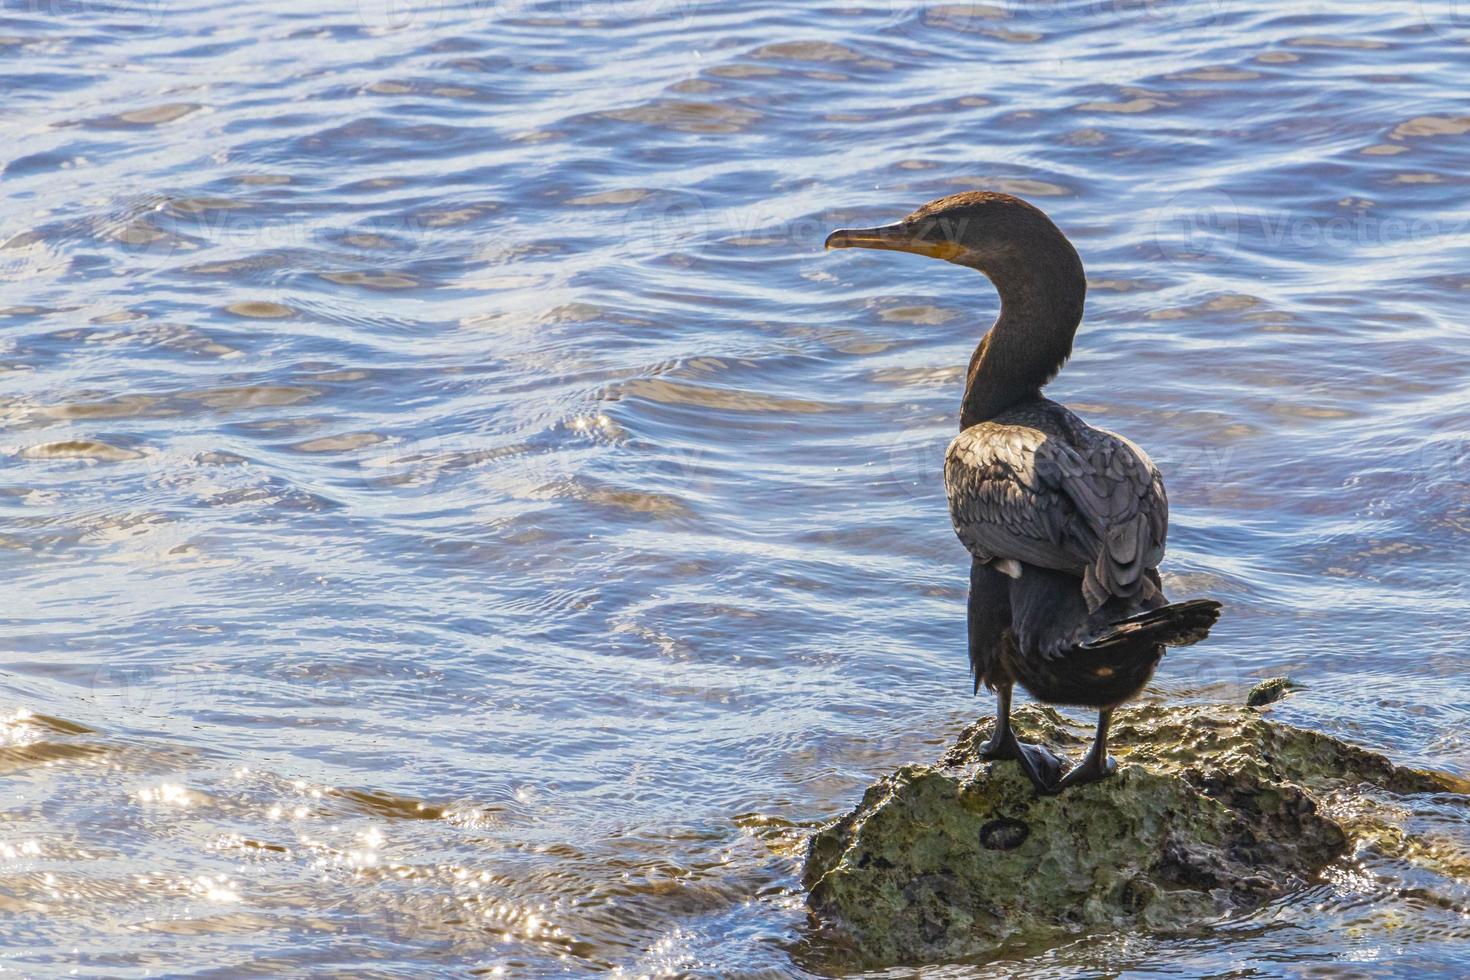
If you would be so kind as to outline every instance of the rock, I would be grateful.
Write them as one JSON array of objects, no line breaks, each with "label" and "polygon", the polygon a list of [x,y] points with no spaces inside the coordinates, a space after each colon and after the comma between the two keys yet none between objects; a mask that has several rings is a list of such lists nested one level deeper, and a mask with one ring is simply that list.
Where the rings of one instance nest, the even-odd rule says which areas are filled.
[{"label": "rock", "polygon": [[[1356,829],[1325,814],[1322,800],[1365,783],[1396,793],[1465,792],[1470,786],[1452,777],[1398,767],[1382,757],[1317,733],[1278,724],[1249,709],[1142,705],[1117,712],[1110,744],[1120,764],[1116,777],[1053,797],[1037,797],[1015,762],[984,763],[976,753],[994,725],[988,718],[970,727],[935,765],[908,765],[872,785],[852,812],[817,833],[809,842],[804,875],[809,907],[823,931],[873,965],[945,961],[995,952],[1008,945],[1059,940],[1082,930],[1116,927],[1177,932],[1303,886],[1349,850]],[[1014,715],[1018,734],[1075,760],[1081,757],[1090,733],[1049,709],[1029,706]]]},{"label": "rock", "polygon": [[1289,693],[1300,688],[1297,683],[1286,677],[1275,677],[1261,682],[1251,689],[1246,702],[1248,707],[1261,707],[1281,700]]}]

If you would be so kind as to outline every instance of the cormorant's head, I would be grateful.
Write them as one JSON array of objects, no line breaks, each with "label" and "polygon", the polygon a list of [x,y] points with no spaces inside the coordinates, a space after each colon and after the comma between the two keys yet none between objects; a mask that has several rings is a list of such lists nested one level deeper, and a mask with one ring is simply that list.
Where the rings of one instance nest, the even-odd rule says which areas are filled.
[{"label": "cormorant's head", "polygon": [[902,251],[938,258],[990,273],[1033,251],[1038,246],[1047,247],[1064,237],[1042,211],[1030,204],[1008,194],[981,191],[956,194],[927,203],[896,224],[864,229],[844,229],[833,232],[825,241],[826,248],[865,248]]}]

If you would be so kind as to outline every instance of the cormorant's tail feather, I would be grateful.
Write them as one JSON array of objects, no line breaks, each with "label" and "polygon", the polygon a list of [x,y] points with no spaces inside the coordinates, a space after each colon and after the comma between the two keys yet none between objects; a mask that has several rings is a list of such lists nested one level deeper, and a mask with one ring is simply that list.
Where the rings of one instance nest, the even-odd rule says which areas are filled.
[{"label": "cormorant's tail feather", "polygon": [[1194,599],[1162,606],[1107,625],[1106,631],[1080,644],[1079,649],[1091,652],[1111,651],[1124,646],[1155,646],[1178,647],[1191,645],[1204,639],[1219,617],[1222,603],[1209,599]]}]

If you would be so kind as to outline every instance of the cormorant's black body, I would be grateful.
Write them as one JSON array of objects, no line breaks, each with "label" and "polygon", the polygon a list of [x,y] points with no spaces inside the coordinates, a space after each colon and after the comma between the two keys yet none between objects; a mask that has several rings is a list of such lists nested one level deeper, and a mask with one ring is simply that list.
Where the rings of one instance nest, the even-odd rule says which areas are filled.
[{"label": "cormorant's black body", "polygon": [[[977,689],[982,683],[991,689],[1017,683],[1040,702],[1102,709],[1125,702],[1146,686],[1163,655],[1165,647],[1157,643],[1125,644],[1104,654],[1080,649],[1059,636],[1058,625],[1087,618],[1075,577],[1049,570],[1028,569],[1020,579],[1013,579],[972,558],[969,600],[969,653]],[[1056,648],[1053,656],[1041,655],[1040,649]]]}]

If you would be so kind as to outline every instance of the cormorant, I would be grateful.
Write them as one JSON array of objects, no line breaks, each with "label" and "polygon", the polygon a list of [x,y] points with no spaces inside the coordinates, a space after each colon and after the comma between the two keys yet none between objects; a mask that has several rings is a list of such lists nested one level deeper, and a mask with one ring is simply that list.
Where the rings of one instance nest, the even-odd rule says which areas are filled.
[{"label": "cormorant", "polygon": [[[1039,793],[1053,793],[1110,776],[1117,766],[1107,755],[1107,733],[1113,709],[1143,690],[1168,646],[1185,646],[1203,639],[1219,617],[1220,603],[1206,598],[1168,604],[1157,568],[1165,552],[1167,503],[1161,474],[1143,450],[1119,435],[1091,426],[1041,392],[1068,358],[1082,314],[1086,285],[1081,260],[1070,242],[1039,208],[1005,193],[969,192],[934,200],[893,226],[833,231],[826,248],[872,248],[917,253],[977,269],[991,280],[1000,295],[1001,312],[970,358],[960,416],[960,433],[947,447],[944,475],[953,526],[972,556],[968,609],[969,655],[977,694],[981,683],[998,694],[997,728],[982,752],[987,759],[1017,759]],[[1042,702],[1098,708],[1097,737],[1083,762],[1061,775],[1061,762],[1043,747],[1020,742],[1011,731],[1009,716],[1012,688],[1017,683]]]}]

